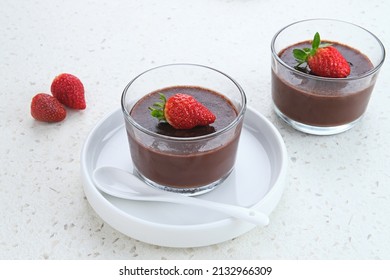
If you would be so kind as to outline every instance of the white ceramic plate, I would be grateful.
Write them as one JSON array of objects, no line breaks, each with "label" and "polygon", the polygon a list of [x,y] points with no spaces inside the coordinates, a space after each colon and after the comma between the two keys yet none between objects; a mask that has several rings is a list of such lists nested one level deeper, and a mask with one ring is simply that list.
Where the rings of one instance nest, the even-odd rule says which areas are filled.
[{"label": "white ceramic plate", "polygon": [[[228,217],[223,214],[197,207],[159,202],[148,202],[132,201],[116,198],[102,193],[97,189],[92,181],[92,173],[95,168],[105,165],[109,165],[132,171],[133,167],[130,155],[126,132],[121,110],[116,110],[99,122],[89,134],[84,144],[81,156],[81,169],[85,193],[89,202],[98,215],[111,226],[124,234],[141,241],[152,244],[171,247],[192,247],[205,246],[222,242],[236,237],[254,228],[252,224]],[[210,192],[196,197],[203,199],[250,207],[260,210],[269,215],[277,205],[283,192],[287,167],[287,154],[284,142],[276,128],[264,117],[248,107],[245,117],[244,125],[240,140],[235,168],[228,178],[214,190]]]}]

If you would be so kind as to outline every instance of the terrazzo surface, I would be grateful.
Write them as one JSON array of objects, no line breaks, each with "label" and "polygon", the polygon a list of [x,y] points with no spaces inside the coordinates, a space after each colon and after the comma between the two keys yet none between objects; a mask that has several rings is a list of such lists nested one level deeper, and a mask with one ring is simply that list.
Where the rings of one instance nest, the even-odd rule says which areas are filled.
[{"label": "terrazzo surface", "polygon": [[[196,1],[23,1],[0,0],[0,74],[0,259],[390,259],[390,127],[389,62],[383,65],[367,111],[361,122],[351,130],[341,134],[325,137],[308,135],[295,131],[280,120],[272,110],[270,91],[270,41],[278,30],[291,22],[307,18],[334,18],[349,21],[365,27],[379,37],[387,48],[389,44],[388,14],[390,1],[326,1],[330,4],[317,10],[305,5],[306,1],[202,0]],[[128,237],[108,225],[93,210],[84,194],[80,171],[80,153],[87,135],[104,116],[119,108],[122,90],[132,77],[152,67],[174,62],[187,62],[207,65],[218,69],[234,77],[246,91],[249,105],[273,123],[282,135],[288,151],[289,167],[286,186],[280,202],[270,216],[271,223],[266,227],[258,227],[232,240],[215,245],[197,248],[168,248],[147,244]],[[38,92],[49,92],[52,79],[61,72],[73,73],[82,80],[86,89],[87,109],[83,111],[69,111],[65,121],[54,125],[34,121],[29,113],[31,98]]]}]

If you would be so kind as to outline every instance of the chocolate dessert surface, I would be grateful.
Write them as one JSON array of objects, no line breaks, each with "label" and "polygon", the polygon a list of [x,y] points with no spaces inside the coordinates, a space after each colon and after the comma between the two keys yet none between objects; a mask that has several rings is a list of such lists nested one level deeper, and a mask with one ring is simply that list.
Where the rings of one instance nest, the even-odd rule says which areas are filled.
[{"label": "chocolate dessert surface", "polygon": [[[329,41],[322,41],[321,44],[329,44],[337,48],[340,53],[344,56],[349,63],[351,68],[351,71],[348,77],[353,78],[358,77],[364,74],[374,68],[370,60],[363,54],[358,50],[346,45],[337,42]],[[281,51],[278,55],[286,64],[294,68],[297,64],[296,60],[293,55],[293,49],[299,49],[310,48],[312,42],[308,41],[304,41],[290,46]],[[311,74],[310,69],[306,69],[303,67],[297,69],[306,73]]]}]

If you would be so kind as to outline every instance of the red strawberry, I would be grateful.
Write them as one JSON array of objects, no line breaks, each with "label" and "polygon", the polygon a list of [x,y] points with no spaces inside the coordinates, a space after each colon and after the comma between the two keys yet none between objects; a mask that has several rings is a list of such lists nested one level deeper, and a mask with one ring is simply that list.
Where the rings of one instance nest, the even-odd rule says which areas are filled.
[{"label": "red strawberry", "polygon": [[76,109],[85,109],[86,105],[84,93],[84,87],[81,81],[75,76],[67,73],[64,73],[57,76],[53,81],[51,85],[51,91],[54,97],[55,97],[63,104],[71,108]]},{"label": "red strawberry", "polygon": [[160,93],[160,98],[162,102],[158,102],[154,104],[154,107],[148,107],[151,111],[151,115],[161,120],[165,120],[173,127],[177,129],[189,129],[193,128],[197,126],[205,126],[210,124],[214,122],[216,118],[214,114],[205,106],[190,95],[179,93],[173,95],[167,99],[164,95]]},{"label": "red strawberry", "polygon": [[44,93],[39,93],[32,98],[31,105],[31,113],[32,117],[39,121],[50,122],[58,122],[63,120],[66,116],[66,111],[63,105],[54,97],[48,94]]},{"label": "red strawberry", "polygon": [[312,48],[296,49],[293,50],[294,57],[295,57],[298,63],[298,68],[301,64],[306,62],[310,69],[312,74],[323,77],[338,78],[343,78],[347,77],[350,73],[350,65],[340,52],[334,47],[329,44],[321,44],[320,37],[319,33],[317,32],[314,37],[312,44]]}]

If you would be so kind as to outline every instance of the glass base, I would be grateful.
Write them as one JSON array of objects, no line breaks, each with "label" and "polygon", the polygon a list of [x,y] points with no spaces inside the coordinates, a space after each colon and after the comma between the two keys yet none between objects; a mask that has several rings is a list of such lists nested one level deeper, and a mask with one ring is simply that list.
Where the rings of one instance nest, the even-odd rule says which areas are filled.
[{"label": "glass base", "polygon": [[301,123],[293,120],[285,115],[275,106],[274,105],[274,110],[278,116],[288,124],[292,126],[295,129],[302,132],[315,135],[332,135],[341,133],[346,131],[350,129],[358,123],[363,116],[361,116],[357,119],[352,122],[345,124],[337,126],[314,126]]},{"label": "glass base", "polygon": [[136,174],[147,184],[152,187],[162,190],[171,192],[178,193],[188,196],[195,196],[207,193],[213,190],[220,184],[231,174],[232,170],[230,171],[223,177],[218,180],[206,185],[197,187],[182,187],[184,188],[176,187],[172,187],[159,184],[145,177],[134,167],[134,174]]}]

